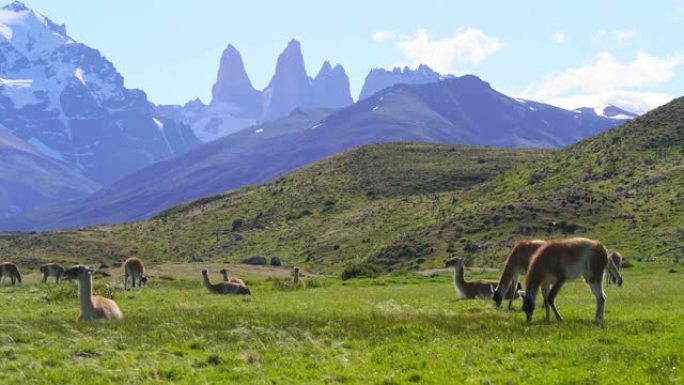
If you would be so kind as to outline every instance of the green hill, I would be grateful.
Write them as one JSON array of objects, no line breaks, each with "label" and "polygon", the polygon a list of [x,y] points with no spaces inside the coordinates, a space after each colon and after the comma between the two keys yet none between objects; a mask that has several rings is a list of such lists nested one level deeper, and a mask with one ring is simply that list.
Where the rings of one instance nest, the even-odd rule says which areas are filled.
[{"label": "green hill", "polygon": [[136,253],[151,261],[180,260],[222,260],[235,262],[252,255],[277,256],[289,263],[303,264],[312,271],[339,272],[351,263],[363,262],[383,271],[440,267],[447,254],[458,254],[481,266],[498,266],[515,240],[583,235],[603,240],[610,249],[618,250],[630,257],[668,259],[684,256],[684,97],[618,128],[559,151],[476,148],[418,144],[392,144],[361,147],[316,163],[264,185],[245,188],[172,208],[148,221],[78,231],[3,237],[0,241],[0,252],[12,258],[27,258],[35,261],[65,256],[69,259],[106,260]]}]

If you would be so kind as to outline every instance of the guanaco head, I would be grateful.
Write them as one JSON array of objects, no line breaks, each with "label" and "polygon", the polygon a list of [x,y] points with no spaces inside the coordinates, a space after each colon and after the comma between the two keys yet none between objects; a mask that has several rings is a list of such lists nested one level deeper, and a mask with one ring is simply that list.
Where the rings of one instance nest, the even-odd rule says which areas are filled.
[{"label": "guanaco head", "polygon": [[526,318],[528,323],[532,323],[532,317],[535,307],[535,301],[531,293],[527,293],[523,294],[523,304],[522,309],[526,314]]},{"label": "guanaco head", "polygon": [[202,269],[201,272],[202,275],[204,276],[208,276],[208,270],[206,269]]},{"label": "guanaco head", "polygon": [[70,280],[75,279],[79,279],[84,276],[90,276],[95,270],[89,267],[82,265],[76,265],[64,271],[64,278]]},{"label": "guanaco head", "polygon": [[140,279],[140,283],[144,286],[146,286],[146,284],[149,278],[151,277],[146,274],[143,274]]},{"label": "guanaco head", "polygon": [[494,301],[497,308],[499,308],[503,299],[503,290],[498,286],[497,286],[492,297],[493,301]]},{"label": "guanaco head", "polygon": [[463,262],[462,258],[456,257],[450,259],[445,262],[445,267],[461,267],[463,266]]}]

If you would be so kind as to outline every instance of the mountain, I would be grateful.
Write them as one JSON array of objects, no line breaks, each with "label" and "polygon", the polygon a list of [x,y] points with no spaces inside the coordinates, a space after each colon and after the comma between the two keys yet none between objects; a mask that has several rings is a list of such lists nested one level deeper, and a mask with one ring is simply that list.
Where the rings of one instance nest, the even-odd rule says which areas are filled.
[{"label": "mountain", "polygon": [[414,70],[407,67],[402,68],[396,67],[390,71],[380,68],[371,70],[365,80],[359,97],[359,101],[363,100],[384,89],[397,84],[421,84],[437,82],[443,77],[426,65],[421,64]]},{"label": "mountain", "polygon": [[264,185],[247,187],[174,207],[149,220],[128,224],[42,234],[0,237],[0,247],[8,258],[26,260],[29,251],[44,261],[76,253],[96,262],[103,258],[129,255],[132,250],[143,250],[148,258],[161,261],[197,258],[236,262],[248,255],[276,256],[314,271],[339,272],[350,266],[356,271],[382,271],[428,269],[442,266],[446,255],[462,255],[470,265],[489,267],[500,266],[515,241],[533,238],[549,239],[580,235],[602,240],[610,250],[620,251],[631,263],[638,259],[680,263],[684,228],[684,98],[679,98],[623,125],[560,150],[529,150],[455,147],[424,144],[388,144],[359,148],[318,162]]},{"label": "mountain", "polygon": [[171,119],[177,119],[192,127],[193,132],[203,142],[209,142],[233,133],[258,123],[266,123],[285,116],[297,108],[341,108],[352,104],[348,78],[343,67],[339,64],[334,67],[326,60],[317,76],[311,80],[305,69],[300,43],[293,38],[278,58],[275,73],[267,87],[262,91],[255,90],[248,76],[240,52],[230,44],[223,53],[220,64],[216,82],[212,90],[212,100],[207,106],[198,99],[181,106],[177,105],[157,106],[157,113]]},{"label": "mountain", "polygon": [[638,115],[620,108],[613,105],[608,105],[606,106],[593,108],[589,107],[584,107],[573,110],[583,114],[597,116],[614,119],[625,120],[629,120],[638,117]]},{"label": "mountain", "polygon": [[264,91],[264,107],[262,119],[266,121],[285,116],[297,107],[307,107],[312,105],[312,99],[311,80],[307,74],[302,56],[300,43],[293,39],[288,44],[286,48],[280,55],[277,61],[275,73],[269,84]]},{"label": "mountain", "polygon": [[451,144],[492,145],[507,147],[561,147],[618,125],[623,121],[592,116],[586,117],[578,113],[539,103],[514,99],[499,93],[477,77],[470,75],[457,78],[447,78],[435,83],[419,85],[396,85],[342,110],[296,110],[286,118],[247,129],[209,143],[172,160],[162,162],[130,175],[87,199],[51,213],[37,212],[31,220],[0,224],[0,229],[47,229],[143,219],[175,204],[251,184],[267,182],[280,175],[312,162],[360,145],[393,142],[421,142]]},{"label": "mountain", "polygon": [[313,107],[322,108],[341,108],[346,107],[354,103],[350,92],[349,79],[345,72],[344,68],[338,64],[333,68],[328,60],[323,65],[319,72],[312,82],[312,99]]},{"label": "mountain", "polygon": [[93,193],[99,188],[97,184],[57,162],[43,155],[30,145],[16,137],[0,126],[0,191],[0,218],[14,216],[38,207],[61,203],[81,198]]},{"label": "mountain", "polygon": [[19,2],[14,2],[0,9],[0,122],[15,136],[30,144],[41,153],[58,161],[102,185],[106,185],[136,170],[185,151],[195,146],[197,142],[189,128],[181,124],[163,124],[143,91],[126,89],[123,78],[109,61],[96,50],[77,42],[68,36],[64,25],[59,25]]}]

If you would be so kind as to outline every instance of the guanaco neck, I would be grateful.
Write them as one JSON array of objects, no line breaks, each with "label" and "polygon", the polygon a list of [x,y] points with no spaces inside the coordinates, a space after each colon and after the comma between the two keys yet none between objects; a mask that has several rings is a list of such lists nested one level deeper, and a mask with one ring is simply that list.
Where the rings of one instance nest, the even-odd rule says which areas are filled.
[{"label": "guanaco neck", "polygon": [[228,272],[224,270],[220,272],[223,277],[224,282],[225,281],[228,281]]},{"label": "guanaco neck", "polygon": [[208,274],[203,274],[203,280],[205,287],[206,287],[211,291],[213,292],[215,289],[211,283],[208,277]]},{"label": "guanaco neck", "polygon": [[[509,284],[512,280],[516,270],[516,266],[514,266],[514,261],[510,258],[509,258],[500,277],[499,281],[496,288],[497,291],[504,291],[508,288]],[[515,290],[515,288],[512,289]]]},{"label": "guanaco neck", "polygon": [[458,286],[460,286],[465,283],[464,273],[464,269],[462,264],[461,263],[457,263],[455,264],[454,275],[454,283]]},{"label": "guanaco neck", "polygon": [[92,281],[92,276],[89,274],[85,274],[81,276],[79,283],[79,299],[81,307],[82,312],[85,313],[91,312],[94,310],[94,306],[92,296],[93,296]]}]

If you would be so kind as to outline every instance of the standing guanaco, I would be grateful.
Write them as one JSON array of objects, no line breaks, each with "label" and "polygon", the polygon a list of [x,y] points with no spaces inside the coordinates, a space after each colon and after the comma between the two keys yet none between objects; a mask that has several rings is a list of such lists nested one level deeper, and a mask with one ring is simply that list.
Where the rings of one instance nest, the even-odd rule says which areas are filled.
[{"label": "standing guanaco", "polygon": [[65,270],[61,264],[55,263],[48,263],[40,266],[39,271],[43,274],[42,283],[47,283],[48,277],[55,277],[55,280],[58,284]]},{"label": "standing guanaco", "polygon": [[123,267],[124,271],[124,290],[126,290],[129,277],[131,278],[132,284],[132,288],[136,288],[136,278],[138,278],[138,288],[146,284],[148,276],[145,273],[145,268],[143,262],[139,258],[135,257],[129,257],[124,263]]},{"label": "standing guanaco", "polygon": [[294,267],[293,272],[293,286],[297,288],[306,288],[306,284],[302,279],[301,281],[300,272],[300,268],[298,267]]},{"label": "standing guanaco", "polygon": [[0,284],[4,281],[6,277],[9,277],[13,286],[16,282],[21,283],[22,281],[22,277],[18,267],[15,263],[9,262],[0,263]]},{"label": "standing guanaco", "polygon": [[466,281],[464,277],[464,268],[463,259],[456,257],[447,260],[444,266],[449,267],[454,266],[454,284],[456,291],[460,298],[465,299],[470,299],[478,297],[485,298],[491,298],[494,292],[494,288],[498,282],[494,280],[489,280],[483,279],[470,281]]},{"label": "standing guanaco", "polygon": [[65,279],[74,279],[78,280],[79,290],[79,298],[81,313],[79,317],[79,321],[88,321],[102,319],[112,319],[119,320],[123,319],[123,315],[117,304],[113,300],[99,296],[93,296],[92,274],[94,270],[85,266],[79,265],[75,265],[64,272]]},{"label": "standing guanaco", "polygon": [[526,313],[527,323],[531,322],[535,307],[535,299],[540,286],[548,284],[553,285],[545,300],[546,320],[549,321],[550,317],[549,307],[553,310],[557,320],[562,322],[562,318],[555,305],[555,298],[566,281],[582,276],[590,287],[596,299],[596,309],[595,322],[603,322],[606,298],[602,285],[604,271],[607,267],[611,275],[615,278],[618,285],[622,285],[622,278],[613,262],[609,259],[606,247],[600,242],[584,238],[573,238],[550,241],[537,250],[532,257],[526,276],[526,288],[523,300],[523,309]]},{"label": "standing guanaco", "polygon": [[517,242],[506,260],[504,269],[498,282],[492,298],[496,302],[496,307],[500,307],[505,295],[509,300],[508,308],[512,310],[512,304],[519,286],[518,281],[519,276],[526,273],[530,261],[530,257],[546,242],[542,240],[531,240]]},{"label": "standing guanaco", "polygon": [[201,272],[203,277],[203,281],[205,286],[211,293],[216,294],[242,294],[251,295],[251,291],[245,286],[229,282],[221,282],[214,284],[211,283],[208,276],[208,272],[205,268]]}]

